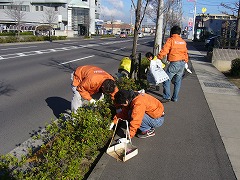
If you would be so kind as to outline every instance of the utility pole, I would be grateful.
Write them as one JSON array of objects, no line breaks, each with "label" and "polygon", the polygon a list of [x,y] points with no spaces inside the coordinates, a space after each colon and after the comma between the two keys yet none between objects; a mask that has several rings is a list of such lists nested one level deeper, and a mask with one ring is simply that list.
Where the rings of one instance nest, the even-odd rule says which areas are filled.
[{"label": "utility pole", "polygon": [[196,13],[196,0],[194,2],[194,9],[193,22],[192,35],[192,40],[194,40],[195,31],[195,27]]},{"label": "utility pole", "polygon": [[239,42],[240,34],[240,0],[239,1],[238,9],[237,20],[237,33],[236,37],[237,41],[236,42],[236,46]]},{"label": "utility pole", "polygon": [[130,15],[130,34],[132,34],[132,16],[133,18],[132,13],[133,9],[132,11],[132,6],[131,4]]},{"label": "utility pole", "polygon": [[154,40],[155,44],[154,45],[153,54],[156,55],[158,54],[162,47],[162,40],[163,32],[162,34],[163,26],[163,11],[164,1],[162,0],[158,0],[157,18],[156,26],[155,41]]}]

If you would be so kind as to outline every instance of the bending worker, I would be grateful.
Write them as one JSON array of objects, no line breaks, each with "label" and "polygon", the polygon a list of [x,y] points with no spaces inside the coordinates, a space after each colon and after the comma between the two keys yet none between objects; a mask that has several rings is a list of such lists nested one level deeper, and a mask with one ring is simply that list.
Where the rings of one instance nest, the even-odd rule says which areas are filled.
[{"label": "bending worker", "polygon": [[131,68],[131,55],[130,57],[126,57],[122,58],[120,63],[119,66],[118,71],[118,75],[117,73],[118,78],[123,77],[127,77],[128,79],[130,74]]},{"label": "bending worker", "polygon": [[72,99],[71,106],[72,111],[76,113],[76,112],[78,108],[83,106],[83,101],[86,100],[91,103],[95,103],[97,101],[92,97],[94,96],[99,98],[97,99],[102,99],[104,98],[104,94],[110,94],[112,99],[113,99],[115,94],[118,90],[116,83],[113,77],[108,73],[102,69],[98,67],[90,65],[87,65],[83,66],[79,66],[72,75],[72,88],[73,94],[74,94]]}]

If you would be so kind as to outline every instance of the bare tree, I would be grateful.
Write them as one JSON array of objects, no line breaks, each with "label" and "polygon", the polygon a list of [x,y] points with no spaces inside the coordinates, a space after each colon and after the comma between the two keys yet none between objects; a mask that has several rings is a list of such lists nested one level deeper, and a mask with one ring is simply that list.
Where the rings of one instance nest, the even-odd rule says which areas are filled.
[{"label": "bare tree", "polygon": [[55,7],[49,6],[51,7],[46,7],[46,10],[43,12],[45,12],[43,16],[44,18],[44,20],[42,21],[47,22],[48,25],[52,27],[55,22],[57,21],[57,17],[58,13],[59,12],[55,11]]},{"label": "bare tree", "polygon": [[23,2],[12,2],[9,7],[9,8],[4,11],[7,16],[13,20],[15,21],[17,28],[18,36],[19,38],[20,32],[20,25],[21,25],[25,15],[25,13],[26,12],[22,11],[22,6]]},{"label": "bare tree", "polygon": [[111,23],[112,33],[110,34],[113,34],[114,22],[114,17],[115,16],[111,15]]},{"label": "bare tree", "polygon": [[57,15],[58,13],[59,12],[55,11],[55,7],[49,6],[51,7],[46,7],[45,12],[43,16],[44,18],[44,22],[48,22],[47,23],[51,28],[49,30],[49,41],[53,41],[51,39],[51,31],[53,28],[53,26],[57,19]]},{"label": "bare tree", "polygon": [[168,0],[165,5],[164,19],[163,26],[163,41],[164,39],[167,27],[174,27],[172,26],[177,25],[181,27],[182,12],[182,7],[181,9],[180,1],[178,0]]},{"label": "bare tree", "polygon": [[[162,31],[162,36],[161,43],[163,43],[167,27],[171,27],[174,25],[180,25],[182,16],[181,0],[166,0],[164,3],[163,7],[159,4],[164,0],[152,0],[148,9],[146,13],[149,18],[153,20],[152,21],[156,23],[156,28],[154,44],[153,50],[154,54],[157,54],[158,53],[160,49],[158,48],[163,44],[158,44],[157,40],[157,36],[159,33],[159,31]],[[164,16],[163,21],[163,26],[159,25],[159,19],[162,15]]]},{"label": "bare tree", "polygon": [[237,18],[237,22],[236,35],[236,44],[237,46],[240,37],[240,0],[239,1],[239,2],[235,2],[230,5],[223,3],[219,4],[223,7],[231,11],[232,13],[232,15],[225,11],[223,11],[221,12],[227,15],[232,16]]},{"label": "bare tree", "polygon": [[135,11],[135,19],[134,34],[133,43],[132,56],[131,71],[130,76],[133,77],[131,78],[136,77],[136,69],[135,71],[137,55],[136,53],[137,51],[137,47],[138,33],[140,28],[145,15],[146,10],[148,5],[150,1],[151,0],[144,0],[144,2],[141,1],[143,0],[138,0],[136,6],[133,0],[131,0],[132,2],[133,8]]}]

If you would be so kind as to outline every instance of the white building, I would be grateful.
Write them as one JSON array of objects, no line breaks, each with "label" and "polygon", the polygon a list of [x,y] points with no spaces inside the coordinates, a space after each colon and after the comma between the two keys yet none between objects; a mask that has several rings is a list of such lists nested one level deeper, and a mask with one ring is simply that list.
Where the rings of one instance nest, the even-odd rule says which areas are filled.
[{"label": "white building", "polygon": [[0,0],[0,32],[5,31],[17,30],[16,21],[17,18],[13,18],[9,15],[7,13],[16,9],[21,9],[17,12],[18,16],[22,16],[21,20],[20,27],[21,31],[35,31],[37,26],[49,24],[53,26],[55,30],[56,35],[66,35],[70,37],[77,35],[86,35],[95,34],[96,32],[95,24],[98,22],[100,14],[100,0]]}]

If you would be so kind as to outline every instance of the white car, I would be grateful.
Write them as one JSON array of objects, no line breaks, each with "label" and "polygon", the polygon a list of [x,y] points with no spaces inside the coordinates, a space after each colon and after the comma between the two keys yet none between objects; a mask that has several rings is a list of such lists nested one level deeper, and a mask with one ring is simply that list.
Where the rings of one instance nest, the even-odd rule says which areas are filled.
[{"label": "white car", "polygon": [[144,35],[141,31],[140,33],[139,31],[138,36],[140,38],[144,37]]}]

